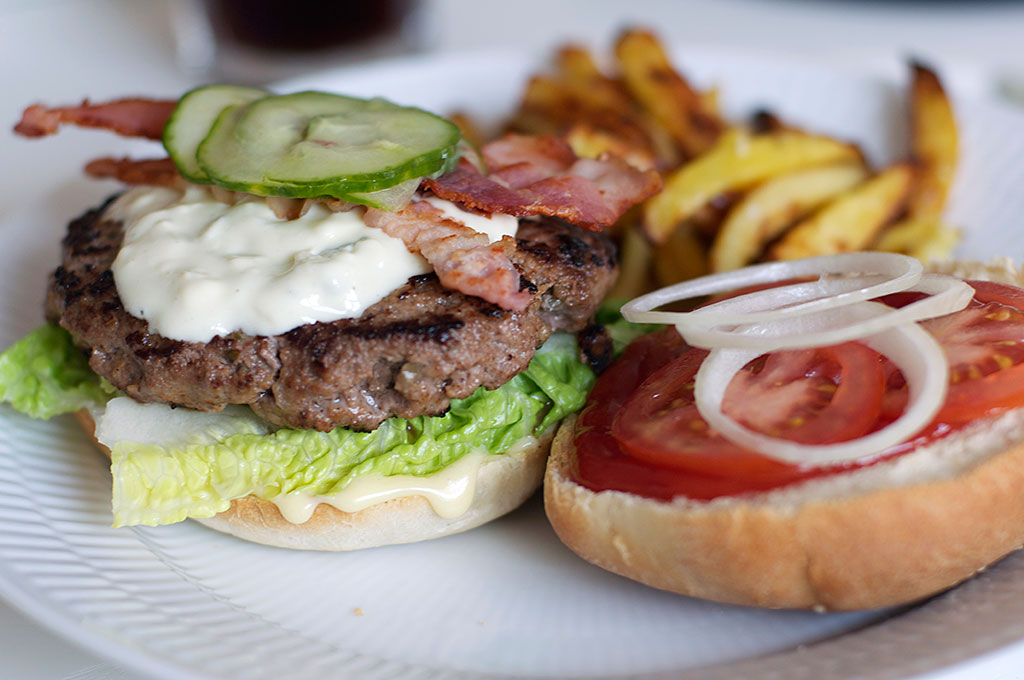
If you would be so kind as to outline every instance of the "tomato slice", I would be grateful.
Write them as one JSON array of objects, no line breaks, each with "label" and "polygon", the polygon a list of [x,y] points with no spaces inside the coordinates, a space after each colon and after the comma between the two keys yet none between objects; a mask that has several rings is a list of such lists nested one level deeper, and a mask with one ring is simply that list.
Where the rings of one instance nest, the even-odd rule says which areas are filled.
[{"label": "tomato slice", "polygon": [[[936,422],[960,424],[1007,410],[1024,406],[1024,290],[1004,284],[980,281],[969,281],[975,289],[975,299],[964,309],[944,316],[919,322],[942,344],[950,369],[950,383],[946,403],[935,418]],[[890,419],[901,411],[906,402],[906,388],[901,376],[889,376],[889,385],[884,412]]]},{"label": "tomato slice", "polygon": [[[872,431],[879,418],[886,379],[880,355],[860,343],[852,342],[830,347],[772,353],[749,364],[730,383],[723,405],[724,411],[752,430],[802,443],[826,444],[853,439]],[[628,454],[655,465],[722,475],[771,476],[789,474],[793,466],[741,448],[709,429],[697,410],[693,397],[694,377],[707,352],[691,349],[650,376],[630,395],[612,421],[611,434]]]},{"label": "tomato slice", "polygon": [[[637,340],[599,380],[580,419],[573,475],[576,480],[594,490],[615,489],[667,500],[679,496],[706,499],[774,488],[860,466],[860,462],[826,468],[791,465],[740,448],[709,430],[693,404],[693,380],[705,352],[688,348],[671,328]],[[883,427],[904,412],[907,386],[897,367],[857,342],[835,347],[775,353],[751,362],[729,385],[723,409],[750,429],[804,443],[818,444],[842,441]],[[977,295],[966,309],[921,323],[944,347],[952,373],[947,401],[935,420],[910,440],[880,454],[878,461],[901,455],[963,427],[964,423],[1024,405],[1024,290],[1000,284],[971,281]],[[921,297],[918,293],[903,293],[884,297],[881,301],[899,307]]]}]

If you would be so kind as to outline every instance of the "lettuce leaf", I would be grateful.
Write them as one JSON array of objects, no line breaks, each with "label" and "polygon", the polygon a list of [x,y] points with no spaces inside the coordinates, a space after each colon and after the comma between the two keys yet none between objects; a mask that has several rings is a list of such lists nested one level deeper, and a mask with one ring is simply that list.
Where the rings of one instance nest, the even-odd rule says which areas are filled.
[{"label": "lettuce leaf", "polygon": [[68,332],[54,324],[45,324],[21,339],[0,356],[0,401],[9,403],[17,410],[34,418],[47,419],[57,415],[104,403],[113,391],[112,387],[93,373],[82,350],[74,346]]},{"label": "lettuce leaf", "polygon": [[657,325],[635,323],[625,320],[621,313],[621,307],[628,301],[624,299],[610,299],[602,302],[595,316],[595,323],[603,325],[612,339],[614,356],[618,357],[630,343],[636,339],[662,327]]},{"label": "lettuce leaf", "polygon": [[62,328],[46,324],[0,355],[0,398],[30,416],[44,418],[89,406],[98,414],[110,399],[105,415],[98,415],[97,435],[112,449],[114,526],[171,523],[190,517],[208,517],[226,509],[231,500],[251,493],[264,498],[291,493],[329,495],[347,487],[353,479],[365,475],[430,475],[477,449],[500,455],[526,436],[540,434],[582,406],[595,378],[592,371],[579,361],[574,337],[556,333],[537,353],[526,370],[496,390],[480,389],[466,399],[454,400],[444,416],[388,419],[375,432],[363,433],[340,428],[328,433],[289,429],[271,431],[243,406],[217,414],[204,414],[152,404],[139,404],[126,397],[111,398],[116,390],[91,372],[85,357]]},{"label": "lettuce leaf", "polygon": [[495,391],[480,389],[466,399],[454,400],[444,416],[388,419],[374,432],[355,432],[341,427],[329,433],[306,430],[283,429],[267,434],[245,432],[231,435],[214,444],[196,443],[166,446],[126,441],[116,442],[112,448],[113,498],[115,525],[172,523],[188,517],[208,517],[228,508],[231,499],[250,494],[265,498],[294,493],[327,496],[344,489],[353,479],[365,475],[430,475],[477,449],[500,455],[525,436],[539,434],[582,406],[594,379],[592,371],[577,360],[575,341],[558,339],[538,353],[525,371]]}]

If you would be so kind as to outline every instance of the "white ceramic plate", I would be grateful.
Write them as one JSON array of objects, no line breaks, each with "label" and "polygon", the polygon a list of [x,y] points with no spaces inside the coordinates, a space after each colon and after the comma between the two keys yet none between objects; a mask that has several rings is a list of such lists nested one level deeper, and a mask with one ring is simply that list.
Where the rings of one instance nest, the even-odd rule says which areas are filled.
[{"label": "white ceramic plate", "polygon": [[[1013,556],[954,591],[906,611],[824,615],[765,611],[717,605],[661,593],[609,574],[578,560],[560,544],[544,520],[539,500],[479,530],[431,542],[346,554],[309,554],[249,545],[189,523],[156,529],[109,529],[109,478],[103,461],[69,419],[33,423],[5,408],[0,411],[0,595],[66,637],[138,670],[166,678],[435,678],[668,676],[686,678],[897,678],[945,666],[1024,637],[1024,556]],[[902,93],[893,84],[772,58],[682,52],[677,58],[700,84],[720,84],[726,113],[736,118],[766,104],[797,124],[858,140],[875,163],[893,159],[903,153]],[[958,101],[965,152],[950,218],[966,229],[960,254],[975,257],[1024,254],[1024,235],[1017,231],[1024,206],[1024,116],[988,105]],[[469,55],[405,61],[308,77],[287,88],[309,86],[391,98],[441,111],[465,109],[492,120],[511,109],[525,77],[536,64],[517,56]],[[66,219],[97,201],[106,189],[75,180],[55,187],[53,200],[26,208],[2,227],[10,247],[0,254],[0,344],[5,346],[40,322],[39,298]],[[55,177],[71,176],[58,154],[54,155]]]}]

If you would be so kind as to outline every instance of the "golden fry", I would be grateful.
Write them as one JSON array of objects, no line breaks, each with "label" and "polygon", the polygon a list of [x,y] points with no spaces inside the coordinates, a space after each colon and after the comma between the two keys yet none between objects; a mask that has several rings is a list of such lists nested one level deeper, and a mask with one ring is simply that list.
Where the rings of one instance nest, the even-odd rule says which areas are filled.
[{"label": "golden fry", "polygon": [[732,208],[720,227],[710,252],[710,270],[716,272],[737,269],[755,260],[763,250],[766,244],[782,233],[785,228],[817,207],[853,188],[867,177],[867,171],[859,161],[814,167],[785,174],[768,180],[750,192]]},{"label": "golden fry", "polygon": [[915,186],[912,190],[908,205],[911,216],[940,216],[953,181],[958,157],[958,132],[951,104],[936,73],[924,65],[916,62],[911,64],[913,72],[910,93],[910,111],[911,155],[918,167],[918,178]]},{"label": "golden fry", "polygon": [[622,139],[627,144],[634,148],[649,148],[650,143],[646,132],[630,107],[628,100],[616,101],[616,94],[585,83],[570,82],[549,76],[534,76],[528,82],[524,92],[519,112],[510,126],[517,131],[538,134],[554,134],[561,135],[574,124],[583,121]]},{"label": "golden fry", "polygon": [[614,48],[625,86],[633,96],[672,136],[687,156],[692,157],[702,153],[711,146],[725,128],[723,122],[707,108],[701,97],[672,66],[663,48],[654,36],[647,31],[634,30],[623,33]]},{"label": "golden fry", "polygon": [[559,69],[568,79],[583,82],[596,78],[603,77],[603,75],[593,59],[589,51],[584,46],[568,44],[561,47],[556,54],[556,63]]},{"label": "golden fry", "polygon": [[621,137],[599,129],[588,123],[584,122],[572,126],[566,133],[564,137],[577,156],[588,158],[597,158],[606,153],[611,153],[622,158],[635,167],[645,170],[654,168],[656,163],[654,154],[647,146],[632,146]]},{"label": "golden fry", "polygon": [[732,129],[722,136],[708,152],[666,177],[663,191],[645,204],[645,231],[654,243],[663,243],[679,224],[693,216],[701,207],[717,196],[747,188],[771,177],[810,166],[842,162],[860,162],[861,154],[855,146],[830,138],[787,131],[761,135],[753,135],[741,129]]},{"label": "golden fry", "polygon": [[789,231],[771,251],[773,259],[786,260],[810,256],[862,250],[871,244],[880,231],[905,205],[914,177],[913,167],[907,163],[900,163],[891,166],[847,192]]},{"label": "golden fry", "polygon": [[[704,109],[710,114],[721,120],[720,109],[720,103],[721,93],[719,87],[713,87],[697,94]],[[724,130],[724,122],[723,127]]]},{"label": "golden fry", "polygon": [[664,286],[707,274],[707,246],[700,237],[695,222],[684,222],[677,227],[665,242],[654,249],[654,265],[656,277],[659,285]]},{"label": "golden fry", "polygon": [[793,131],[800,131],[799,129],[786,123],[774,112],[768,109],[759,109],[752,115],[749,123],[752,131],[756,134],[763,134],[788,130]]},{"label": "golden fry", "polygon": [[622,242],[620,246],[620,259],[619,275],[614,285],[607,295],[607,299],[632,299],[653,289],[652,268],[653,249],[638,229],[634,228],[626,228],[623,232]]},{"label": "golden fry", "polygon": [[542,112],[550,115],[556,120],[560,120],[567,115],[575,115],[578,111],[570,110],[570,101],[565,87],[553,77],[541,75],[535,75],[529,79],[522,97],[521,108],[529,111]]},{"label": "golden fry", "polygon": [[886,229],[874,245],[874,249],[906,254],[917,258],[925,263],[935,260],[948,259],[960,236],[958,230],[944,223],[938,217],[909,217]]}]

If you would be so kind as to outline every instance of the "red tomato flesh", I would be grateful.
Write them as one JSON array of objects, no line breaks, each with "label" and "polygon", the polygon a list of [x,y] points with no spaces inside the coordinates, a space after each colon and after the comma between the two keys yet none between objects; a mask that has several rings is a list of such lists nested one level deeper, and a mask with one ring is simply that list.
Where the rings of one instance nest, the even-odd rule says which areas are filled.
[{"label": "red tomato flesh", "polygon": [[[856,463],[824,468],[793,465],[743,449],[710,430],[697,411],[693,399],[693,379],[706,352],[687,347],[672,328],[638,339],[597,382],[579,421],[573,472],[576,481],[593,490],[616,489],[663,500],[679,496],[703,499],[769,489],[862,466]],[[899,416],[906,402],[906,384],[895,366],[862,344],[853,342],[833,347],[773,353],[753,361],[730,382],[723,406],[725,413],[755,431],[808,444],[825,444],[849,440],[879,429]],[[949,396],[937,418],[916,437],[885,452],[876,461],[901,455],[944,435],[973,420],[1024,405],[1024,290],[1002,284],[970,282],[976,291],[975,300],[964,310],[921,323],[942,345],[951,365]],[[881,300],[896,307],[914,300],[913,294],[899,294]]]}]

